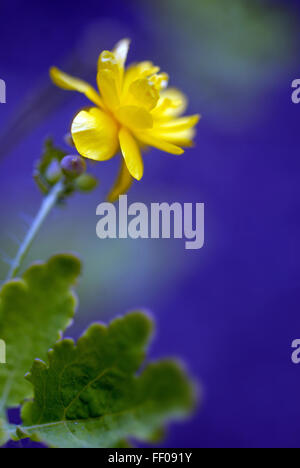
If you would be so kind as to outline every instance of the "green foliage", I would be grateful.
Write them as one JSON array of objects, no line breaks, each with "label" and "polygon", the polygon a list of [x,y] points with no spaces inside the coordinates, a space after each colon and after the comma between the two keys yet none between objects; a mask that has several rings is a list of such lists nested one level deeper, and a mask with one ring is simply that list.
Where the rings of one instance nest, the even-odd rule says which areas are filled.
[{"label": "green foliage", "polygon": [[69,448],[115,447],[120,445],[120,440],[132,437],[142,440],[152,440],[153,436],[162,425],[170,419],[179,419],[188,413],[193,404],[193,392],[184,373],[177,364],[171,361],[162,361],[150,364],[137,376],[145,357],[145,352],[151,335],[152,325],[148,317],[140,313],[133,313],[114,321],[107,327],[97,324],[92,325],[76,344],[71,340],[64,340],[57,343],[48,354],[49,364],[36,360],[27,378],[34,388],[34,401],[25,403],[22,414],[24,424],[18,431],[20,437],[34,437],[54,447]]},{"label": "green foliage", "polygon": [[[70,339],[59,339],[74,316],[76,301],[71,289],[81,270],[80,262],[74,256],[65,254],[52,257],[46,264],[35,264],[26,271],[22,278],[7,282],[0,291],[0,336],[6,343],[7,364],[0,366],[0,446],[5,444],[11,437],[16,440],[29,437],[33,440],[41,441],[51,447],[68,448],[78,448],[129,447],[130,438],[153,442],[163,435],[162,427],[170,420],[182,418],[191,410],[194,402],[193,390],[185,374],[175,361],[166,360],[144,366],[145,355],[152,332],[152,322],[146,315],[136,312],[114,321],[108,327],[98,324],[92,325],[76,344]],[[23,424],[19,427],[8,424],[5,419],[5,409],[19,405],[25,400],[22,410]]]},{"label": "green foliage", "polygon": [[93,175],[85,173],[73,180],[69,177],[64,177],[64,173],[61,167],[61,162],[66,157],[67,152],[55,146],[52,139],[47,139],[45,143],[43,153],[39,161],[37,162],[34,173],[34,179],[42,193],[45,195],[49,194],[52,188],[59,180],[64,179],[64,192],[61,197],[61,202],[67,197],[71,195],[76,191],[85,192],[92,192],[98,185],[98,180]]},{"label": "green foliage", "polygon": [[[62,175],[62,173],[60,170],[60,163],[62,159],[66,156],[66,152],[54,146],[53,140],[49,138],[45,141],[43,154],[37,163],[34,173],[34,178],[38,186],[43,194],[47,195],[51,189],[57,182]],[[53,175],[55,172],[55,176]]]},{"label": "green foliage", "polygon": [[45,359],[49,348],[60,338],[61,334],[68,326],[74,315],[76,304],[76,299],[70,289],[74,284],[80,272],[81,267],[78,259],[70,255],[60,255],[51,258],[47,264],[35,264],[25,272],[22,279],[13,280],[5,283],[0,292],[0,336],[6,343],[7,364],[0,366],[0,393],[2,401],[2,408],[16,406],[20,404],[24,399],[32,396],[32,386],[23,378],[31,367],[35,358]]},{"label": "green foliage", "polygon": [[2,419],[0,419],[0,447],[4,445],[5,445],[5,443],[9,441],[10,437],[8,432],[7,429],[6,425],[6,421]]}]

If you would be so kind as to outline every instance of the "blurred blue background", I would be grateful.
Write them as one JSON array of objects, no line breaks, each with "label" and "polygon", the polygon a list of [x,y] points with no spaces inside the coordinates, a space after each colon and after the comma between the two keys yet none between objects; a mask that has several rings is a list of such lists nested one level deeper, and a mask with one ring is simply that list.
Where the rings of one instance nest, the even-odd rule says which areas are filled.
[{"label": "blurred blue background", "polygon": [[[300,337],[299,241],[300,235],[300,183],[299,134],[300,108],[291,103],[291,82],[300,75],[299,50],[299,9],[296,1],[222,0],[129,0],[41,1],[2,0],[0,7],[0,77],[7,82],[7,105],[0,105],[0,142],[1,250],[12,257],[17,249],[11,234],[22,238],[26,230],[26,216],[33,216],[39,207],[41,196],[32,181],[32,168],[46,136],[52,135],[60,145],[75,112],[88,103],[83,96],[58,90],[52,86],[48,77],[49,66],[54,65],[94,82],[97,53],[126,36],[133,38],[129,61],[151,59],[171,74],[171,83],[183,89],[190,98],[190,113],[202,113],[196,147],[179,158],[153,151],[147,155],[145,177],[130,192],[129,201],[204,202],[206,206],[206,245],[201,251],[185,251],[183,240],[100,241],[95,234],[96,218],[95,211],[111,185],[118,167],[118,159],[92,167],[102,183],[93,194],[72,198],[66,208],[56,210],[45,225],[26,262],[48,258],[53,252],[74,251],[84,260],[84,273],[79,285],[80,310],[75,324],[66,334],[77,337],[92,320],[108,320],[127,311],[141,307],[150,311],[157,322],[157,332],[150,351],[150,357],[175,356],[182,360],[201,388],[201,406],[188,422],[171,426],[163,447],[300,447],[300,369],[291,363],[291,341]],[[5,277],[7,265],[0,265],[1,279]]]}]

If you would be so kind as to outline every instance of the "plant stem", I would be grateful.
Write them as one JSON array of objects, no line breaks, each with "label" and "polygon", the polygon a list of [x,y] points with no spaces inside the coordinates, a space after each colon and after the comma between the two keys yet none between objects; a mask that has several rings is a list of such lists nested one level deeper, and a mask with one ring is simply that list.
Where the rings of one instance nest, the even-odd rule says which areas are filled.
[{"label": "plant stem", "polygon": [[38,213],[31,226],[24,240],[21,245],[19,250],[15,258],[12,263],[10,270],[7,277],[7,281],[15,277],[18,273],[21,267],[21,265],[29,250],[35,238],[48,215],[57,202],[64,189],[64,181],[62,180],[55,185],[46,197],[43,202]]}]

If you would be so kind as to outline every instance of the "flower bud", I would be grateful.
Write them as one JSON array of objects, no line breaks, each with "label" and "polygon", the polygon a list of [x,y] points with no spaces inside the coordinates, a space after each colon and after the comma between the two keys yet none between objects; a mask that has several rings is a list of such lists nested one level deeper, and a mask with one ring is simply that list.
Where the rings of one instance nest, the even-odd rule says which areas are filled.
[{"label": "flower bud", "polygon": [[78,190],[82,192],[90,192],[94,190],[98,185],[98,181],[93,175],[85,173],[81,175],[78,179],[76,179],[75,185]]},{"label": "flower bud", "polygon": [[86,164],[84,160],[78,155],[68,155],[63,158],[61,162],[61,167],[65,175],[69,178],[74,179],[78,177],[83,174],[86,170]]}]

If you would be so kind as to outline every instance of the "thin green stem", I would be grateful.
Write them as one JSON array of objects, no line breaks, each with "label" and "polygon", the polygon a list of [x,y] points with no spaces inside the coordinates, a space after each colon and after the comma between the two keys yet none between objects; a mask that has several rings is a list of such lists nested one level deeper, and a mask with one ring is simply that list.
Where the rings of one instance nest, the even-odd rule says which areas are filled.
[{"label": "thin green stem", "polygon": [[12,263],[10,270],[7,277],[7,280],[10,280],[15,277],[19,273],[22,263],[28,252],[33,242],[45,220],[52,209],[57,203],[64,189],[64,183],[62,179],[55,185],[46,197],[43,202],[40,209],[29,230],[24,240],[21,245],[19,250],[15,258]]}]

